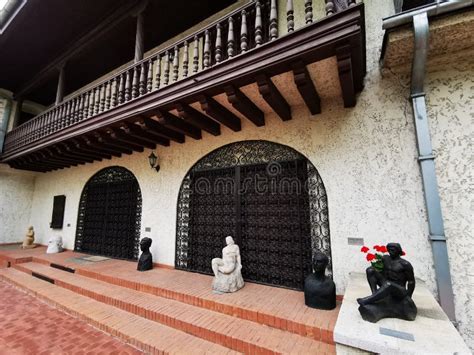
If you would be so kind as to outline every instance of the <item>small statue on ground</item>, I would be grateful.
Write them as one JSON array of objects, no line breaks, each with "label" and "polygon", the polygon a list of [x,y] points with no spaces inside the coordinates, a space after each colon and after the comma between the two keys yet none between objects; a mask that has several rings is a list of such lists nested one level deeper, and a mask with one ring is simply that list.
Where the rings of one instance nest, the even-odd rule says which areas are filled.
[{"label": "small statue on ground", "polygon": [[150,249],[152,243],[152,239],[145,237],[140,242],[140,248],[142,252],[138,262],[137,269],[139,271],[145,271],[153,269],[153,264],[152,255],[149,249]]},{"label": "small statue on ground", "polygon": [[30,226],[28,229],[27,233],[24,240],[21,248],[24,249],[36,248],[36,246],[34,243],[34,236],[35,234],[33,226]]},{"label": "small statue on ground", "polygon": [[313,261],[313,266],[314,272],[306,277],[304,284],[304,289],[305,303],[308,307],[326,310],[333,310],[336,306],[336,289],[335,284],[331,278],[325,275],[325,271],[329,261],[328,257],[324,254],[319,252],[315,254]]},{"label": "small statue on ground", "polygon": [[62,237],[60,236],[52,236],[48,241],[48,245],[46,253],[49,254],[58,253],[63,252],[63,244]]},{"label": "small statue on ground", "polygon": [[369,267],[366,271],[368,281],[373,295],[356,299],[360,306],[359,311],[363,319],[374,323],[383,318],[398,318],[406,320],[415,320],[417,313],[417,309],[415,304],[411,298],[415,288],[415,279],[412,265],[406,260],[400,257],[403,253],[401,246],[397,243],[389,243],[386,247],[389,255],[383,255],[383,272],[378,271],[373,267]]},{"label": "small statue on ground", "polygon": [[235,292],[244,286],[244,281],[241,274],[242,267],[239,247],[235,244],[233,238],[230,236],[226,236],[226,242],[227,246],[222,249],[222,258],[216,258],[212,259],[212,269],[215,276],[212,285],[213,291],[217,293],[224,293]]}]

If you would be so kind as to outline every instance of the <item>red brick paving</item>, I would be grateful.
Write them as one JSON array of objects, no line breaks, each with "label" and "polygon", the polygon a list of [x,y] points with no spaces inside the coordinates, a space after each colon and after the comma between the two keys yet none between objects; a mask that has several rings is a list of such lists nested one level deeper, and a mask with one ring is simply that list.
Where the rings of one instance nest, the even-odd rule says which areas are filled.
[{"label": "red brick paving", "polygon": [[53,354],[124,354],[141,354],[141,352],[122,342],[110,336],[95,329],[87,324],[41,302],[35,298],[18,290],[0,280],[0,354],[36,354],[40,355]]}]

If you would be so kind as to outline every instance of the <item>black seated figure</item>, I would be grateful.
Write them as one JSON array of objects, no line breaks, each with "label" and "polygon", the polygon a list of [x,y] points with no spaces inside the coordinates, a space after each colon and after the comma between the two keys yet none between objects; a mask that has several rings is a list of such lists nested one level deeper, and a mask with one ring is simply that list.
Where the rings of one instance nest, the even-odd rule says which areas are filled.
[{"label": "black seated figure", "polygon": [[331,278],[325,275],[325,271],[329,261],[328,257],[324,253],[317,252],[313,259],[313,266],[314,272],[306,277],[304,285],[305,304],[309,307],[326,310],[330,310],[336,308],[336,289],[335,284]]},{"label": "black seated figure", "polygon": [[137,269],[139,271],[144,271],[151,270],[153,267],[152,254],[151,254],[149,249],[150,249],[152,243],[152,239],[145,237],[140,242],[140,247],[142,251],[142,253],[140,257],[138,262]]},{"label": "black seated figure", "polygon": [[383,318],[397,318],[407,320],[415,320],[417,313],[417,308],[411,297],[415,288],[415,281],[413,267],[407,260],[400,258],[403,252],[399,243],[390,243],[386,245],[389,255],[384,255],[382,259],[384,267],[382,273],[371,267],[367,268],[366,272],[372,295],[362,298],[356,299],[360,306],[359,311],[364,320],[375,323]]}]

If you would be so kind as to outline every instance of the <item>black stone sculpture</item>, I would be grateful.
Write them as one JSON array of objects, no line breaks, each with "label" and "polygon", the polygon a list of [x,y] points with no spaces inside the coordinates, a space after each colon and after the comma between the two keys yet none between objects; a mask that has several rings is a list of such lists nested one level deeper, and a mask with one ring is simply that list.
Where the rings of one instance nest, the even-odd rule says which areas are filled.
[{"label": "black stone sculpture", "polygon": [[309,307],[326,310],[330,310],[336,308],[336,290],[335,285],[332,279],[324,274],[329,261],[327,256],[322,253],[316,253],[313,260],[313,266],[314,272],[306,277],[304,285],[305,304]]},{"label": "black stone sculpture", "polygon": [[374,323],[383,318],[397,318],[407,320],[415,320],[417,313],[417,308],[411,297],[415,288],[415,279],[412,265],[406,260],[401,258],[403,252],[399,243],[390,243],[386,245],[389,255],[382,256],[383,266],[383,271],[378,271],[372,267],[367,268],[366,272],[372,295],[362,298],[356,299],[360,306],[359,311],[364,320]]},{"label": "black stone sculpture", "polygon": [[139,271],[145,271],[150,270],[153,268],[153,264],[152,255],[149,250],[151,246],[152,242],[152,239],[145,237],[140,242],[140,247],[142,251],[142,253],[140,257],[138,262],[137,269]]}]

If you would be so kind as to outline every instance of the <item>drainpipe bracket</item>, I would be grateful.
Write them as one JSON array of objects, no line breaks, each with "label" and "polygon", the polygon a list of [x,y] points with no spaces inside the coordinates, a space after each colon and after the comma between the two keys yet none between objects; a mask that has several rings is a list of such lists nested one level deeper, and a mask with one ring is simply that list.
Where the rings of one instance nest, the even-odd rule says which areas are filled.
[{"label": "drainpipe bracket", "polygon": [[418,157],[418,161],[420,162],[426,160],[433,160],[435,159],[435,155],[421,155]]},{"label": "drainpipe bracket", "polygon": [[446,237],[443,235],[432,235],[430,234],[428,238],[430,239],[428,240],[435,241],[441,241],[446,242]]},{"label": "drainpipe bracket", "polygon": [[425,97],[426,95],[426,93],[424,92],[418,92],[420,93],[415,93],[410,95],[410,99],[414,99],[420,97]]}]

